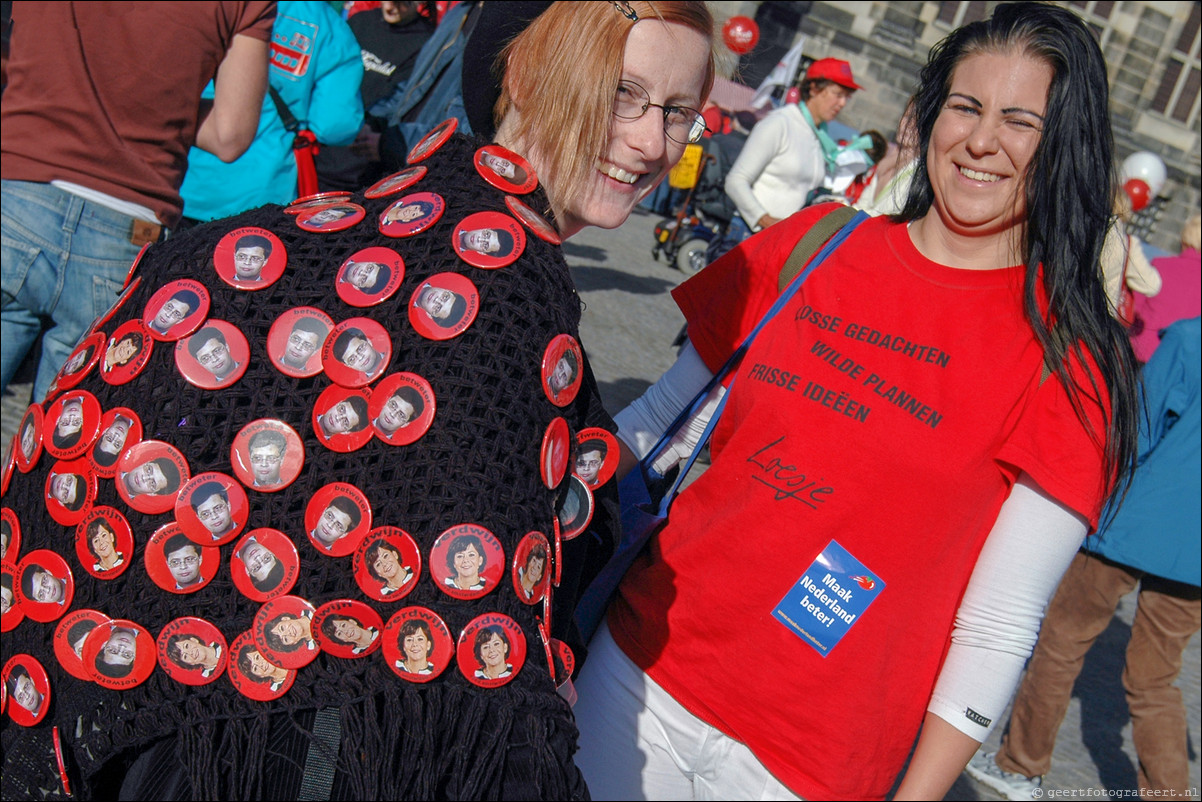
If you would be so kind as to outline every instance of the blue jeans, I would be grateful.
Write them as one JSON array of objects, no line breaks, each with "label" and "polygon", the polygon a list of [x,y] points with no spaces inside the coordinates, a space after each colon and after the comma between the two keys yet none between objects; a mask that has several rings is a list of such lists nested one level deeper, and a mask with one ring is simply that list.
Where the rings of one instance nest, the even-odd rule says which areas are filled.
[{"label": "blue jeans", "polygon": [[0,393],[5,389],[48,321],[32,395],[35,401],[42,400],[51,381],[92,322],[111,307],[120,292],[125,277],[140,248],[129,241],[132,218],[44,183],[4,180],[0,184],[0,247],[2,275],[0,324]]}]

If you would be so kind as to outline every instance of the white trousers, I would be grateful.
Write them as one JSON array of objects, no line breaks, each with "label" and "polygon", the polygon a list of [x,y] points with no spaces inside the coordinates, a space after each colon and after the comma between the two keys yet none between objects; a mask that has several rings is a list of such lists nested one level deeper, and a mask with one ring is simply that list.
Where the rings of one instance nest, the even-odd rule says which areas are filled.
[{"label": "white trousers", "polygon": [[580,730],[580,749],[575,758],[595,800],[801,800],[773,776],[744,744],[731,738],[687,711],[622,652],[603,623],[590,644],[588,657],[577,684],[578,700],[573,710]]}]

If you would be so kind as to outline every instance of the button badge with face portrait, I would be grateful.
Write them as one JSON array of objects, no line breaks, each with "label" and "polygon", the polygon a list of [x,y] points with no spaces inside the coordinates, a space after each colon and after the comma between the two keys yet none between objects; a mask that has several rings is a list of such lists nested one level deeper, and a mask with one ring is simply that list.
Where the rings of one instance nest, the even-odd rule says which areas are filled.
[{"label": "button badge with face portrait", "polygon": [[380,216],[378,226],[380,233],[395,238],[412,236],[428,229],[440,220],[445,210],[445,202],[441,195],[431,192],[419,192],[404,196],[387,207]]},{"label": "button badge with face portrait", "polygon": [[210,319],[193,334],[177,342],[174,353],[177,369],[188,383],[201,388],[213,390],[226,388],[238,381],[247,369],[250,352],[248,341],[243,333],[231,323],[222,320]]},{"label": "button badge with face portrait", "polygon": [[383,655],[390,669],[398,676],[407,681],[421,683],[429,682],[444,672],[451,662],[455,653],[455,643],[447,626],[437,614],[427,608],[414,606],[401,609],[390,617],[384,629],[383,638]]},{"label": "button badge with face portrait", "polygon": [[345,230],[353,226],[362,220],[366,213],[365,209],[358,204],[347,201],[340,201],[332,204],[302,211],[296,216],[296,223],[301,229],[312,232],[329,233]]},{"label": "button badge with face portrait", "polygon": [[304,465],[305,457],[303,442],[297,432],[290,426],[282,421],[274,419],[259,419],[244,425],[235,436],[230,451],[230,458],[235,475],[249,489],[265,493],[278,492],[294,482]]},{"label": "button badge with face portrait", "polygon": [[458,122],[457,118],[448,118],[434,127],[420,140],[415,144],[408,154],[406,160],[409,165],[415,164],[427,158],[440,148],[457,130]]},{"label": "button badge with face portrait", "polygon": [[204,619],[193,617],[182,617],[169,622],[160,632],[156,642],[156,649],[159,666],[173,679],[185,685],[198,686],[209,684],[220,677],[229,662],[229,649],[225,638],[215,626]]},{"label": "button badge with face portrait", "polygon": [[59,621],[56,627],[54,637],[54,652],[59,663],[71,676],[84,681],[91,682],[92,673],[84,667],[82,660],[84,644],[88,635],[98,626],[109,623],[111,619],[106,615],[94,609],[75,609]]},{"label": "button badge with face portrait", "polygon": [[230,661],[227,671],[227,675],[237,691],[243,696],[256,701],[271,701],[284,695],[291,687],[295,679],[296,671],[284,668],[268,660],[256,645],[251,632],[247,631],[238,636],[230,646]]},{"label": "button badge with face portrait", "polygon": [[101,363],[101,378],[110,385],[124,385],[142,372],[153,350],[153,341],[148,330],[141,320],[134,319],[128,321],[117,328],[109,337]]},{"label": "button badge with face portrait", "polygon": [[535,531],[527,534],[520,542],[515,552],[512,564],[512,576],[514,589],[519,600],[526,604],[533,605],[541,601],[549,584],[550,544],[545,534]]},{"label": "button badge with face portrait", "polygon": [[544,353],[541,370],[544,393],[553,404],[559,407],[565,407],[575,399],[583,382],[583,352],[577,340],[567,333],[555,336],[548,345]]},{"label": "button badge with face portrait", "polygon": [[505,573],[504,555],[501,543],[490,531],[481,526],[473,524],[463,524],[449,528],[438,537],[432,548],[430,558],[430,572],[440,590],[453,598],[462,599],[472,599],[482,596],[496,588]]},{"label": "button badge with face portrait", "polygon": [[349,305],[356,307],[371,307],[379,304],[393,295],[403,279],[405,271],[404,262],[400,255],[391,249],[383,247],[370,247],[353,253],[340,267],[335,278],[335,286],[338,296]]},{"label": "button badge with face portrait", "polygon": [[316,609],[313,620],[313,630],[322,651],[334,657],[349,658],[366,657],[381,647],[380,638],[384,622],[378,613],[364,602],[347,599],[340,599],[325,603]]},{"label": "button badge with face portrait", "polygon": [[408,595],[416,587],[422,566],[421,553],[411,535],[396,526],[381,526],[370,531],[362,540],[354,553],[353,563],[356,582],[367,596],[377,601],[396,602]]},{"label": "button badge with face portrait", "polygon": [[175,341],[194,332],[207,317],[210,306],[210,296],[204,285],[192,279],[181,279],[166,284],[151,296],[144,309],[142,318],[153,339],[164,342]]},{"label": "button badge with face portrait", "polygon": [[329,333],[335,327],[332,319],[321,310],[313,307],[297,307],[286,311],[277,318],[268,333],[267,350],[272,366],[285,375],[301,378],[314,376],[321,372],[321,350]]},{"label": "button badge with face portrait", "polygon": [[404,169],[382,179],[363,192],[365,198],[375,199],[398,193],[420,181],[427,173],[427,167],[423,165],[415,165]]},{"label": "button badge with face portrait", "polygon": [[17,626],[24,620],[25,616],[17,595],[20,579],[15,562],[5,559],[0,561],[0,632],[9,632]]},{"label": "button badge with face portrait", "polygon": [[133,621],[118,619],[98,626],[89,633],[83,647],[82,662],[85,669],[91,673],[91,679],[102,687],[115,690],[129,689],[142,683],[150,676],[156,663],[156,651],[155,640],[148,630]]},{"label": "button badge with face portrait", "polygon": [[88,460],[83,457],[72,460],[56,462],[48,474],[45,485],[45,499],[47,510],[55,521],[66,526],[74,526],[86,517],[91,508],[97,492],[97,479]]},{"label": "button badge with face portrait", "polygon": [[469,264],[484,269],[499,269],[515,262],[524,250],[526,242],[525,230],[515,219],[500,212],[486,211],[473,214],[460,221],[452,233],[452,247],[460,258]]},{"label": "button badge with face portrait", "polygon": [[316,193],[297,198],[288,204],[283,211],[287,214],[296,215],[309,210],[349,200],[353,193],[349,191],[342,190]]},{"label": "button badge with face portrait", "polygon": [[320,651],[313,624],[315,612],[315,607],[306,600],[296,596],[285,595],[264,603],[254,617],[251,630],[255,645],[269,661],[286,669],[300,669],[314,660]]},{"label": "button badge with face portrait", "polygon": [[206,472],[193,476],[183,487],[177,496],[174,510],[177,524],[188,538],[203,546],[219,546],[230,542],[239,536],[247,522],[249,507],[247,496],[241,485],[231,477],[217,472]]},{"label": "button badge with face portrait", "polygon": [[61,618],[70,607],[74,594],[74,585],[72,573],[66,561],[57,553],[46,549],[30,551],[17,563],[15,577],[16,583],[16,600],[25,616],[38,623],[47,623]]},{"label": "button badge with face portrait", "polygon": [[594,498],[590,488],[578,477],[572,474],[567,485],[557,500],[555,514],[561,530],[563,540],[570,541],[584,532],[592,518],[594,507]]},{"label": "button badge with face portrait", "polygon": [[234,547],[230,561],[231,574],[235,585],[242,594],[254,601],[265,602],[289,592],[296,583],[299,567],[299,559],[295,544],[282,532],[268,527],[249,531]]},{"label": "button badge with face portrait", "polygon": [[615,436],[607,430],[597,427],[589,427],[576,433],[576,456],[573,472],[583,480],[591,489],[601,486],[610,480],[616,470],[620,457],[620,450]]},{"label": "button badge with face portrait", "polygon": [[119,495],[132,509],[149,514],[157,514],[171,511],[175,506],[175,498],[180,489],[191,477],[190,469],[183,455],[171,445],[162,441],[146,440],[127,447],[118,461],[114,483]]},{"label": "button badge with face portrait", "polygon": [[507,193],[526,194],[534,190],[538,183],[537,177],[529,163],[521,156],[499,145],[491,144],[481,147],[476,151],[473,162],[478,173],[488,184]]},{"label": "button badge with face portrait", "polygon": [[220,550],[214,546],[202,546],[189,539],[176,522],[162,525],[148,540],[143,556],[145,569],[152,580],[162,589],[171,593],[188,594],[198,591],[212,581],[220,566]]},{"label": "button badge with face portrait", "polygon": [[98,363],[105,346],[106,338],[103,332],[96,331],[87,335],[72,352],[55,379],[55,384],[59,390],[67,390],[79,384]]},{"label": "button badge with face portrait", "polygon": [[6,697],[6,705],[9,718],[15,724],[26,727],[33,726],[41,722],[49,712],[51,699],[50,683],[44,667],[33,657],[27,654],[18,654],[8,658],[0,672],[0,678]]},{"label": "button badge with face portrait", "polygon": [[458,640],[457,653],[457,663],[461,672],[472,684],[486,688],[499,687],[509,682],[519,673],[525,662],[527,649],[526,638],[519,625],[512,619],[500,613],[487,613],[474,619],[465,627]]},{"label": "button badge with face portrait", "polygon": [[369,414],[376,438],[387,444],[400,446],[412,444],[428,430],[435,416],[435,400],[432,388],[422,377],[412,373],[403,372],[386,376],[373,390],[369,405]]},{"label": "button badge with face portrait", "polygon": [[88,453],[88,458],[99,478],[110,479],[116,475],[118,459],[126,449],[140,442],[142,438],[143,428],[139,416],[132,410],[123,406],[107,410],[100,419],[99,435]]},{"label": "button badge with face portrait", "polygon": [[540,450],[540,474],[544,485],[549,489],[559,486],[567,472],[571,456],[571,443],[568,424],[563,417],[555,417],[545,431]]},{"label": "button badge with face portrait", "polygon": [[370,424],[369,406],[372,395],[369,388],[349,388],[333,385],[325,389],[315,402],[312,414],[313,430],[318,439],[326,448],[342,453],[348,453],[362,447],[372,438],[374,431]]},{"label": "button badge with face portrait", "polygon": [[411,324],[420,335],[428,339],[439,341],[453,338],[468,328],[478,313],[480,300],[477,288],[467,277],[455,273],[443,272],[429,277],[416,288],[410,299],[408,310],[408,316]]},{"label": "button badge with face portrait", "polygon": [[75,551],[81,565],[92,576],[106,580],[119,576],[130,566],[134,552],[134,542],[130,526],[124,515],[114,507],[103,506],[92,508],[88,515],[76,526]]},{"label": "button badge with face portrait", "polygon": [[16,513],[13,509],[7,507],[0,509],[0,534],[3,538],[0,542],[0,559],[14,561],[20,552],[21,538],[21,529],[19,519]]},{"label": "button badge with face portrait", "polygon": [[372,527],[372,509],[362,491],[350,484],[337,482],[324,486],[315,493],[307,505],[304,520],[309,540],[320,553],[335,557],[347,556],[353,553],[363,538]]},{"label": "button badge with face portrait", "polygon": [[392,351],[391,339],[382,325],[370,318],[360,317],[348,319],[337,325],[327,338],[322,350],[323,371],[333,382],[344,387],[360,387],[368,385],[384,373],[391,359]]},{"label": "button badge with face portrait", "polygon": [[223,237],[216,246],[213,257],[215,270],[223,282],[238,289],[247,290],[258,290],[269,286],[277,281],[284,273],[287,263],[287,253],[285,247],[276,235],[266,229],[253,227],[234,229]]},{"label": "button badge with face portrait", "polygon": [[73,389],[63,394],[47,408],[45,415],[45,450],[56,459],[71,459],[83,455],[95,440],[99,430],[101,418],[101,407],[96,398],[89,391]]},{"label": "button badge with face portrait", "polygon": [[36,464],[43,450],[44,413],[40,404],[34,403],[28,407],[19,425],[15,439],[14,457],[17,469],[23,473],[28,473]]},{"label": "button badge with face portrait", "polygon": [[531,230],[539,238],[554,245],[562,245],[562,237],[547,219],[521,200],[509,194],[505,199],[506,204],[512,214]]}]

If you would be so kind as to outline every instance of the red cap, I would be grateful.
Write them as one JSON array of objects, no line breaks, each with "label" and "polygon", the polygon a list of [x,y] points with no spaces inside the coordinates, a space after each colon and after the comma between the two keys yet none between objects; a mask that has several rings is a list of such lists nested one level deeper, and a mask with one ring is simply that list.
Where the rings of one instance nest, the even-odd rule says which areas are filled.
[{"label": "red cap", "polygon": [[850,89],[857,90],[862,88],[854,82],[850,65],[847,61],[831,58],[823,58],[812,63],[806,73],[806,78],[810,80],[828,80]]}]

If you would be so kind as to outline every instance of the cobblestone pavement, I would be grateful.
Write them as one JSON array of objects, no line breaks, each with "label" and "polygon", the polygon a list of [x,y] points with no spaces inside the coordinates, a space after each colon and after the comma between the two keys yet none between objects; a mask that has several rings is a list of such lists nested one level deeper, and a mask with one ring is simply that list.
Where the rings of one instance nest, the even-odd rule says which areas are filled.
[{"label": "cobblestone pavement", "polygon": [[[657,218],[638,212],[620,229],[613,231],[586,229],[563,246],[585,307],[581,336],[608,408],[615,412],[635,398],[671,364],[676,355],[672,343],[684,321],[667,293],[684,277],[675,269],[651,258],[652,231]],[[1074,689],[1072,702],[1058,738],[1052,766],[1043,787],[1064,796],[1095,797],[1127,795],[1137,788],[1135,754],[1130,735],[1131,729],[1120,678],[1135,607],[1134,596],[1125,597],[1114,620],[1090,653]],[[1200,640],[1196,633],[1185,655],[1185,663],[1178,681],[1184,695],[1188,721],[1191,782],[1196,799],[1199,782],[1200,684]],[[29,399],[30,384],[15,384],[0,402],[0,422],[6,450]],[[953,800],[992,800],[1001,798],[963,775],[945,798]],[[995,750],[1001,734],[998,729],[983,748]]]}]

